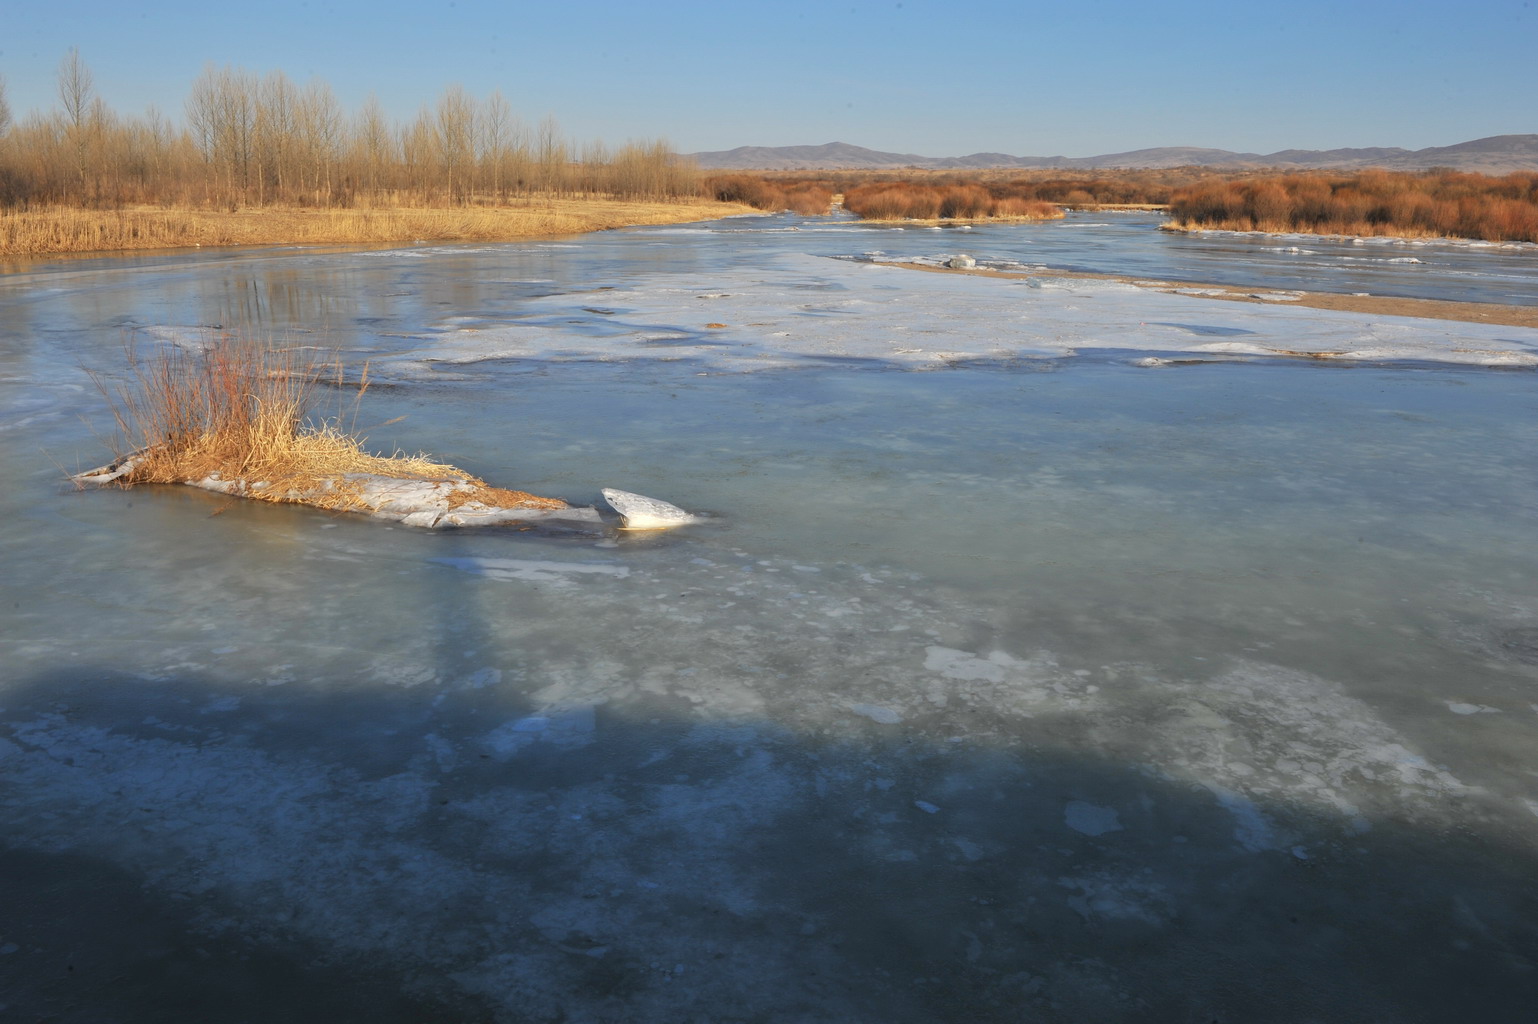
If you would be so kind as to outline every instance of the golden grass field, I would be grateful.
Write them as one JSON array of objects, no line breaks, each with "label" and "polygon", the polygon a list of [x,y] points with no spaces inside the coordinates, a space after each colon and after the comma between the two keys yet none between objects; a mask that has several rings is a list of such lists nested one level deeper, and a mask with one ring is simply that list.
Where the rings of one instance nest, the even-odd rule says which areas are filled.
[{"label": "golden grass field", "polygon": [[113,210],[66,208],[0,212],[0,255],[26,255],[208,246],[380,243],[422,241],[495,241],[567,235],[626,226],[688,222],[757,211],[744,205],[691,197],[660,200],[619,200],[600,197],[538,196],[494,206],[405,207],[370,209],[267,207],[223,211],[192,209],[166,209],[150,206]]}]

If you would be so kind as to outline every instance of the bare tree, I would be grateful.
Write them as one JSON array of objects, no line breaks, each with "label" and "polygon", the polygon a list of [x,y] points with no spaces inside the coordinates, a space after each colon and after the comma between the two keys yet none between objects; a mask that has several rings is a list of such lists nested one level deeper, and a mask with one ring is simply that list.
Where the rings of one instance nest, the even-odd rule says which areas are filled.
[{"label": "bare tree", "polygon": [[77,50],[71,49],[58,66],[58,107],[13,120],[4,78],[0,76],[0,203],[73,203],[86,206],[131,202],[220,202],[232,210],[244,203],[300,202],[328,205],[352,203],[359,189],[376,200],[393,188],[395,202],[409,205],[541,191],[554,194],[575,189],[620,195],[691,194],[698,185],[698,170],[680,164],[664,143],[630,143],[615,150],[596,142],[582,148],[565,141],[552,117],[531,128],[520,121],[500,91],[481,102],[454,84],[405,124],[393,122],[373,95],[349,118],[327,84],[316,79],[300,89],[280,70],[262,76],[230,66],[206,65],[186,96],[184,130],[151,107],[143,117],[118,117],[96,93],[93,78]]},{"label": "bare tree", "polygon": [[80,57],[78,49],[72,47],[61,61],[58,73],[58,93],[63,106],[64,130],[67,144],[73,155],[74,174],[81,196],[86,192],[88,153],[92,142],[93,76]]},{"label": "bare tree", "polygon": [[4,76],[0,74],[0,139],[8,133],[12,123],[12,117],[11,110],[6,98],[6,85]]},{"label": "bare tree", "polygon": [[58,74],[58,89],[67,124],[75,129],[85,126],[93,92],[93,76],[80,57],[78,49],[72,47],[61,61]]},{"label": "bare tree", "polygon": [[255,131],[256,161],[258,172],[259,203],[263,198],[265,180],[273,181],[275,198],[281,200],[287,197],[292,184],[296,128],[297,91],[289,78],[280,70],[268,74],[261,82],[257,100]]},{"label": "bare tree", "polygon": [[396,162],[394,136],[377,96],[370,93],[354,121],[352,132],[353,159],[370,194],[377,193],[382,186],[384,173],[387,166]]},{"label": "bare tree", "polygon": [[539,123],[535,158],[538,164],[539,179],[542,190],[553,193],[563,190],[567,171],[568,153],[566,144],[560,133],[559,127],[553,116],[547,116]]},{"label": "bare tree", "polygon": [[163,197],[173,186],[170,155],[172,134],[169,124],[157,108],[151,104],[142,121],[132,121],[124,126],[129,156],[129,171],[135,179],[141,201],[151,198],[153,193],[159,192]]},{"label": "bare tree", "polygon": [[499,90],[494,90],[483,105],[479,120],[479,158],[483,170],[488,172],[484,183],[499,198],[506,199],[507,176],[510,160],[517,142],[518,126],[508,101]]},{"label": "bare tree", "polygon": [[435,125],[439,164],[451,201],[464,201],[468,196],[467,178],[470,164],[474,156],[475,102],[462,87],[456,84],[445,89],[437,104]]},{"label": "bare tree", "polygon": [[330,86],[319,79],[312,79],[301,94],[300,115],[301,136],[310,165],[312,182],[322,204],[333,202],[333,173],[341,148],[344,124],[343,113]]},{"label": "bare tree", "polygon": [[222,170],[225,183],[224,200],[233,207],[243,198],[249,186],[256,127],[256,83],[252,74],[229,67],[217,69],[210,63],[194,83],[187,102],[187,113],[194,135],[207,163],[217,173]]},{"label": "bare tree", "polygon": [[411,124],[400,131],[401,168],[405,187],[416,190],[425,197],[431,195],[431,174],[436,161],[437,150],[435,120],[431,111],[424,106]]}]

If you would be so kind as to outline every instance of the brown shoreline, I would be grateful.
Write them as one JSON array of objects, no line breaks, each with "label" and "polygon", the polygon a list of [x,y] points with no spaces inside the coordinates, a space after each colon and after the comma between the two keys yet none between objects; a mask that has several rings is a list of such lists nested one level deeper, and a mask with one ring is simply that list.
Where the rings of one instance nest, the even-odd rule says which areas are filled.
[{"label": "brown shoreline", "polygon": [[137,207],[107,210],[51,208],[0,213],[0,272],[8,272],[27,261],[65,257],[106,256],[157,250],[302,246],[341,246],[430,242],[502,242],[557,238],[625,227],[686,223],[761,212],[749,206],[694,197],[663,199],[613,199],[605,197],[533,195],[486,206],[246,207],[235,210]]},{"label": "brown shoreline", "polygon": [[[991,270],[982,268],[960,269],[905,263],[893,263],[884,265],[938,273],[956,273],[999,278],[1079,278],[1123,282],[1165,293],[1276,306],[1294,306],[1387,316],[1398,316],[1533,328],[1538,328],[1538,307],[1485,303],[1302,291],[1161,280],[1129,275],[1049,269],[1024,272]],[[1267,294],[1298,295],[1297,299],[1284,301],[1262,298]]]}]

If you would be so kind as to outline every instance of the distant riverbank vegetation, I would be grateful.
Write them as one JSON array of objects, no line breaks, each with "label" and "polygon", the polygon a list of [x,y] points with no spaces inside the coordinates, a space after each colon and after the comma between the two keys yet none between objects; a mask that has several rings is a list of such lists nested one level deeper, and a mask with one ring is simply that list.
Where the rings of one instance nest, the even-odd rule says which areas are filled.
[{"label": "distant riverbank vegetation", "polygon": [[904,182],[878,182],[852,188],[844,193],[844,208],[865,220],[913,220],[1044,219],[1061,218],[1065,214],[1060,206],[1048,202],[1009,195],[1001,195],[979,183],[927,185]]},{"label": "distant riverbank vegetation", "polygon": [[1214,229],[1363,236],[1452,237],[1497,241],[1538,242],[1538,173],[1517,173],[1496,177],[1460,172],[1395,173],[1377,170],[1347,175],[1293,174],[1238,181],[1210,181],[1175,190],[1169,202],[1173,228],[1189,230]]},{"label": "distant riverbank vegetation", "polygon": [[1010,209],[1021,204],[1046,204],[1069,209],[1099,209],[1109,207],[1157,207],[1167,203],[1174,185],[1196,180],[1186,169],[1161,170],[1089,171],[992,169],[973,171],[921,171],[901,175],[843,172],[830,183],[847,195],[897,184],[917,190],[930,189],[950,199],[950,206],[980,210],[987,208],[989,203],[999,204],[1000,216],[1011,216]]},{"label": "distant riverbank vegetation", "polygon": [[787,209],[806,215],[825,214],[834,195],[843,195],[843,209],[867,219],[943,219],[1032,218],[1061,216],[1061,209],[1100,209],[1110,207],[1161,208],[1175,187],[1205,178],[1214,173],[1200,168],[1170,169],[1114,171],[1027,171],[999,169],[960,171],[905,170],[800,172],[740,172],[707,178],[707,187],[717,199],[743,202],[768,211]]},{"label": "distant riverbank vegetation", "polygon": [[1498,177],[1456,171],[1314,173],[1280,174],[1266,170],[1183,167],[1162,169],[1104,170],[855,171],[738,173],[707,178],[707,187],[716,197],[768,210],[789,209],[808,216],[827,212],[830,198],[842,194],[844,209],[866,220],[923,220],[1061,216],[1060,210],[1169,209],[1172,230],[1215,229],[1373,236],[1466,238],[1493,241],[1538,241],[1538,173],[1516,173]]},{"label": "distant riverbank vegetation", "polygon": [[835,194],[834,190],[821,180],[776,180],[761,174],[740,173],[714,176],[706,179],[705,189],[718,201],[745,204],[767,212],[789,211],[806,216],[828,215]]},{"label": "distant riverbank vegetation", "polygon": [[345,111],[324,81],[297,84],[280,70],[264,74],[210,64],[192,85],[180,123],[153,108],[138,116],[117,114],[95,90],[90,71],[74,50],[59,66],[57,109],[13,118],[0,77],[0,254],[180,245],[507,237],[719,216],[698,169],[659,140],[578,145],[566,139],[553,119],[525,124],[498,91],[481,100],[452,85],[407,123],[393,122],[372,96],[357,111]]}]

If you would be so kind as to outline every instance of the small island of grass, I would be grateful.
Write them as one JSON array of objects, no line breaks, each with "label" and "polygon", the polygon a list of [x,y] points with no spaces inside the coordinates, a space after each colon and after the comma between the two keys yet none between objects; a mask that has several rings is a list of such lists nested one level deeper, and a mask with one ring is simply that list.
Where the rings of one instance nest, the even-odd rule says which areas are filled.
[{"label": "small island of grass", "polygon": [[78,485],[182,484],[259,501],[301,504],[338,512],[357,512],[414,526],[433,527],[552,522],[596,527],[601,521],[595,509],[570,507],[565,501],[494,486],[469,473],[421,454],[372,455],[339,415],[317,419],[312,416],[317,385],[327,378],[362,395],[368,380],[344,381],[340,368],[306,360],[294,349],[219,333],[193,354],[168,345],[147,359],[129,351],[129,377],[115,384],[98,375],[97,384],[111,405],[119,431],[112,463],[71,477]]}]

